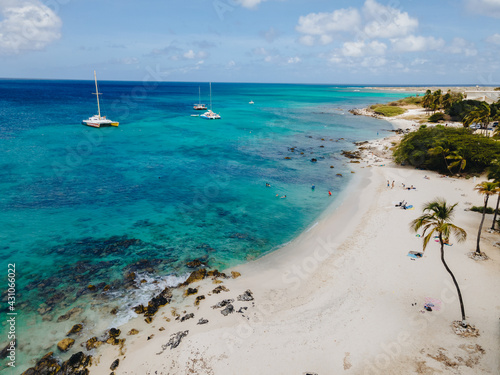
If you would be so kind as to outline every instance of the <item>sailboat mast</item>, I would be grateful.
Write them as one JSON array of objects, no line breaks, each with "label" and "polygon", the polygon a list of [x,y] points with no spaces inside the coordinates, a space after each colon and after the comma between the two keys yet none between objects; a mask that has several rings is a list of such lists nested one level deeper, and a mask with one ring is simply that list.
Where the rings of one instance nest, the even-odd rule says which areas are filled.
[{"label": "sailboat mast", "polygon": [[211,87],[211,81],[209,85],[210,85],[210,110],[212,110],[212,102]]},{"label": "sailboat mast", "polygon": [[201,89],[199,85],[199,99],[198,104],[202,103],[201,102]]},{"label": "sailboat mast", "polygon": [[99,95],[97,83],[96,74],[95,69],[94,71],[95,83],[96,89],[96,93],[95,93],[97,97],[98,113],[99,118],[101,118],[100,111]]}]

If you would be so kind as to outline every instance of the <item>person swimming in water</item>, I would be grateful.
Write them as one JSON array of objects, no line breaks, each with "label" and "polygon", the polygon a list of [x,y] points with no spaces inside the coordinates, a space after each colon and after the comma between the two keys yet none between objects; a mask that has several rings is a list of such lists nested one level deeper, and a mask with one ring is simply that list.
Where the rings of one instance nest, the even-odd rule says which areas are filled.
[{"label": "person swimming in water", "polygon": [[328,191],[329,196],[333,196],[332,195],[331,191]]},{"label": "person swimming in water", "polygon": [[314,190],[315,190],[315,186],[316,185],[312,184],[311,189]]}]

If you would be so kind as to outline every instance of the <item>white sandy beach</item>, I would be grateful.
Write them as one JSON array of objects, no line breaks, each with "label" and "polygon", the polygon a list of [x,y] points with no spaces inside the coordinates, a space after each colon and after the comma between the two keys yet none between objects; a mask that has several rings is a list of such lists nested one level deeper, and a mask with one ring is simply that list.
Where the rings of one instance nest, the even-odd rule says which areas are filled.
[{"label": "white sandy beach", "polygon": [[[482,236],[482,249],[491,259],[479,262],[468,258],[466,254],[474,249],[481,214],[463,210],[472,205],[482,206],[482,197],[472,190],[474,185],[483,180],[442,178],[436,173],[397,166],[386,158],[391,139],[372,141],[376,156],[368,152],[361,164],[353,164],[356,174],[339,207],[325,214],[319,222],[292,242],[275,252],[233,270],[243,275],[216,285],[209,278],[189,286],[198,288],[198,294],[187,297],[182,303],[163,306],[149,325],[140,317],[121,327],[121,338],[126,338],[124,353],[120,354],[116,346],[103,345],[90,370],[92,375],[111,374],[110,365],[116,358],[120,360],[114,374],[437,374],[500,374],[500,248],[492,245],[500,239],[500,234],[485,232],[491,225],[492,215],[487,215]],[[446,258],[462,289],[468,321],[481,331],[478,338],[457,336],[452,330],[451,323],[461,317],[456,291],[440,260],[439,243],[430,243],[422,259],[413,260],[406,253],[421,250],[423,241],[409,230],[409,222],[421,214],[422,204],[436,197],[444,197],[450,203],[458,203],[454,223],[468,231],[468,241],[446,246]],[[226,316],[210,306],[230,297],[236,311]],[[174,333],[190,331],[177,348],[162,348]],[[432,313],[423,309],[427,297],[442,301]],[[173,306],[181,316],[194,312],[194,318],[181,322],[171,315]],[[392,202],[404,200],[416,208],[412,210],[397,209]],[[247,290],[252,290],[254,301],[238,301],[237,297]],[[209,292],[222,284],[230,291],[214,294]],[[206,295],[198,307],[193,305],[198,295]],[[401,183],[415,186],[416,190],[403,190]],[[409,123],[403,120],[393,122],[405,129]],[[126,335],[132,327],[140,331],[138,335]],[[209,319],[207,324],[197,325],[200,318]],[[387,187],[387,180],[396,182],[393,189]]]}]

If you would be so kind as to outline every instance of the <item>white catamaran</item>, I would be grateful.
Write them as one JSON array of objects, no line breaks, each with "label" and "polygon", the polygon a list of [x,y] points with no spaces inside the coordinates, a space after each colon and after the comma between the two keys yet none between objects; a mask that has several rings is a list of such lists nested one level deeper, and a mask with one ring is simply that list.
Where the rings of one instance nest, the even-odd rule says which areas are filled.
[{"label": "white catamaran", "polygon": [[95,84],[96,88],[96,93],[94,93],[97,97],[98,114],[93,116],[86,120],[82,120],[82,124],[93,127],[100,128],[98,127],[113,126],[117,126],[120,124],[119,123],[106,118],[106,116],[101,116],[100,108],[99,95],[103,94],[98,92],[98,88],[96,76],[96,72],[94,71]]},{"label": "white catamaran", "polygon": [[211,82],[210,84],[210,108],[208,111],[201,115],[199,116],[202,118],[211,120],[216,119],[221,119],[221,117],[220,115],[213,112],[212,109],[212,103],[211,86]]}]

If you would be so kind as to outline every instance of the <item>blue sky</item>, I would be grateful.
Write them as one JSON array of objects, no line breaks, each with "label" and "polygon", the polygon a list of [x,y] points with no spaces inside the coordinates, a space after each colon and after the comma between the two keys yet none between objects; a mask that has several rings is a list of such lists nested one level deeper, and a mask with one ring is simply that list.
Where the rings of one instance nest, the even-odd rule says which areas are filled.
[{"label": "blue sky", "polygon": [[101,80],[140,80],[190,81],[384,84],[465,84],[500,85],[500,0],[418,0],[209,0],[171,1],[93,0],[0,0],[0,77],[12,78],[92,79],[94,68]]}]

